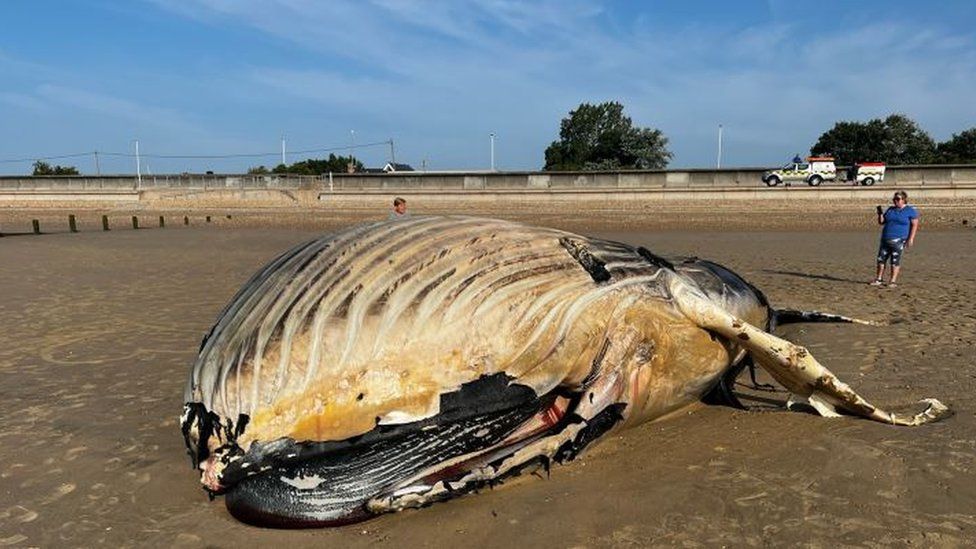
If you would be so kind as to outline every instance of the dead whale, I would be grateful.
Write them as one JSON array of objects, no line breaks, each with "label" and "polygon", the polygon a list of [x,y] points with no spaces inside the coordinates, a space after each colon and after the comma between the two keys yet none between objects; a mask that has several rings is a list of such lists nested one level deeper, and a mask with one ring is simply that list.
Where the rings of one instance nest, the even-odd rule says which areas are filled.
[{"label": "dead whale", "polygon": [[896,425],[919,425],[943,417],[949,410],[933,398],[917,416],[898,417],[875,407],[834,376],[803,348],[769,333],[778,320],[852,320],[817,313],[775,312],[760,291],[723,266],[702,259],[667,259],[629,245],[505,221],[462,217],[422,217],[359,226],[294,247],[265,266],[234,297],[204,340],[186,386],[181,428],[191,456],[210,495],[224,494],[231,514],[248,523],[280,527],[328,526],[360,521],[376,514],[447,499],[533,467],[568,461],[607,431],[664,416],[711,393],[730,398],[729,383],[748,360],[756,363],[792,393],[791,402],[804,403],[825,416],[852,414]]}]

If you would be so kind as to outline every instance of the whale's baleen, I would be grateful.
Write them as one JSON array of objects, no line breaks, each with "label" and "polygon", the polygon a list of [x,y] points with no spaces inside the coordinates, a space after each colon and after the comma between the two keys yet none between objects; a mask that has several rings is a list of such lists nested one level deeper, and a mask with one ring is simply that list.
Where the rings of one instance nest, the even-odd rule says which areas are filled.
[{"label": "whale's baleen", "polygon": [[[459,217],[424,217],[361,226],[300,245],[269,263],[239,291],[206,337],[187,384],[182,429],[192,457],[210,493],[224,493],[231,513],[244,521],[271,526],[296,527],[341,524],[450,497],[535,466],[570,460],[591,442],[612,428],[658,418],[713,392],[729,395],[728,382],[749,359],[765,369],[799,401],[828,417],[843,412],[898,425],[919,425],[948,413],[946,407],[931,399],[924,413],[899,418],[868,403],[816,361],[807,350],[768,333],[777,317],[761,292],[724,267],[701,259],[664,259],[643,248],[504,221]],[[781,320],[851,321],[843,317],[788,311]]]}]

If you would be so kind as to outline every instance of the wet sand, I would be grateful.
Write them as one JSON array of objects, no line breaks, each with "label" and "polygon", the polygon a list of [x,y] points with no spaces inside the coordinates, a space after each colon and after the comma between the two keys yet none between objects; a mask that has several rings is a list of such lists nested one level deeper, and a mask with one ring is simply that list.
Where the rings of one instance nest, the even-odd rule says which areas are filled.
[{"label": "wet sand", "polygon": [[621,231],[618,225],[566,216],[550,223],[643,245],[660,254],[696,255],[720,261],[758,285],[776,306],[810,308],[887,321],[886,326],[800,325],[785,327],[781,334],[799,343],[869,400],[888,409],[908,410],[922,397],[938,397],[957,413],[946,421],[918,428],[897,428],[854,418],[830,419],[783,411],[773,404],[786,398],[785,392],[765,393],[750,412],[700,404],[678,416],[607,436],[574,463],[553,467],[550,476],[523,476],[493,490],[343,528],[307,531],[266,530],[243,525],[229,516],[221,500],[209,502],[189,464],[178,428],[185,377],[204,333],[239,286],[260,266],[291,245],[315,236],[322,228],[298,221],[260,228],[245,223],[144,230],[0,237],[0,546],[333,546],[439,547],[457,544],[478,547],[548,546],[573,547],[856,545],[871,546],[971,546],[976,540],[976,393],[975,230],[921,231],[917,247],[906,254],[901,288],[868,288],[877,236],[875,227],[793,232],[766,225],[760,217],[732,232],[685,229]]},{"label": "wet sand", "polygon": [[[783,230],[824,232],[875,229],[875,205],[890,203],[873,198],[823,200],[801,199],[729,200],[677,199],[662,201],[643,199],[583,200],[572,195],[546,202],[538,197],[512,197],[481,200],[471,197],[448,197],[432,202],[412,198],[408,200],[409,211],[418,215],[467,215],[503,218],[583,232],[610,230],[625,232],[648,230],[725,231]],[[383,219],[390,205],[392,195],[362,197],[362,201],[348,200],[339,205],[323,202],[314,205],[274,204],[259,201],[155,200],[114,204],[48,204],[37,202],[0,202],[0,234],[27,234],[32,232],[31,220],[38,219],[42,233],[68,233],[68,215],[75,214],[78,229],[82,231],[101,231],[103,215],[108,216],[113,231],[132,230],[131,217],[137,217],[140,228],[156,228],[162,215],[168,228],[189,226],[233,228],[274,227],[319,231],[348,225],[367,219]],[[915,196],[910,202],[921,211],[925,230],[973,229],[976,225],[976,200]]]}]

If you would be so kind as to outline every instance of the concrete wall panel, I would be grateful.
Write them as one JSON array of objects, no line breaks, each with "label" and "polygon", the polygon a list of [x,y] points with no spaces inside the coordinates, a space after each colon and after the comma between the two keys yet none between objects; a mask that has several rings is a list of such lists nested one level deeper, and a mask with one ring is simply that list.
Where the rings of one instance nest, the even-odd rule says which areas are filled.
[{"label": "concrete wall panel", "polygon": [[[90,190],[113,190],[120,191],[161,189],[184,190],[249,189],[344,191],[381,191],[396,192],[416,189],[445,190],[500,190],[621,189],[762,189],[761,169],[738,168],[722,170],[689,169],[685,170],[605,172],[493,172],[471,173],[419,172],[392,174],[336,174],[318,177],[298,176],[224,174],[220,175],[170,175],[144,176],[140,183],[134,176],[116,176],[40,177],[12,176],[0,177],[0,189],[31,191]],[[955,165],[951,166],[890,166],[880,187],[896,187],[902,185],[948,185],[976,183],[976,165]],[[824,187],[843,186],[847,182],[825,182]]]}]

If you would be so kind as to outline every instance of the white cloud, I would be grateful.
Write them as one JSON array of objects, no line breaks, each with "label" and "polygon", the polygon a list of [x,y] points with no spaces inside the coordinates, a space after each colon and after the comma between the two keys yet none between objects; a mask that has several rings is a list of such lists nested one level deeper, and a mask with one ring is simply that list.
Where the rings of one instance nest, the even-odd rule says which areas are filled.
[{"label": "white cloud", "polygon": [[54,84],[41,84],[37,90],[37,96],[49,102],[111,116],[151,126],[180,131],[196,131],[196,126],[186,120],[183,114],[177,110],[146,105],[127,99],[76,88],[72,88]]},{"label": "white cloud", "polygon": [[[869,32],[854,33],[840,26],[812,32],[801,25],[771,23],[724,31],[691,25],[663,29],[641,21],[625,27],[608,25],[599,4],[578,1],[571,8],[560,2],[523,3],[500,0],[461,2],[418,2],[391,0],[372,2],[234,2],[203,0],[196,3],[196,16],[205,13],[259,29],[322,55],[328,68],[255,68],[249,76],[280,91],[352,111],[395,113],[439,106],[455,115],[527,118],[554,129],[559,122],[545,105],[557,105],[560,114],[584,100],[626,99],[629,110],[646,124],[667,123],[669,134],[682,135],[692,124],[708,131],[719,119],[735,123],[741,133],[762,142],[762,135],[796,135],[799,125],[816,132],[833,121],[817,117],[871,115],[902,109],[912,115],[940,118],[935,111],[957,110],[975,79],[972,36],[959,36],[882,20],[874,22]],[[931,106],[925,99],[933,94],[949,101]],[[438,113],[425,112],[417,117],[441,119]],[[777,4],[770,3],[771,12],[781,11]],[[337,64],[336,56],[353,60]],[[790,150],[806,144],[790,143]]]},{"label": "white cloud", "polygon": [[[976,88],[976,41],[972,35],[877,15],[866,32],[853,32],[848,22],[812,29],[788,15],[796,9],[770,0],[770,19],[737,26],[660,23],[660,18],[639,16],[623,21],[601,3],[586,0],[523,2],[509,0],[423,1],[200,0],[179,2],[156,1],[158,7],[216,28],[230,27],[258,33],[292,55],[258,63],[244,57],[227,60],[221,71],[208,77],[215,96],[169,108],[163,100],[135,100],[131,91],[105,95],[90,87],[43,78],[30,92],[0,86],[0,103],[82,109],[158,128],[162,133],[192,135],[210,152],[239,141],[209,137],[223,134],[208,111],[217,106],[244,131],[275,134],[282,130],[318,144],[346,140],[351,127],[358,135],[398,136],[398,147],[409,162],[431,154],[441,167],[483,166],[483,141],[489,130],[497,133],[499,162],[514,169],[539,167],[544,149],[558,133],[559,120],[582,101],[621,100],[636,124],[659,127],[670,137],[676,165],[710,165],[714,159],[716,125],[724,123],[729,165],[778,163],[783,155],[805,150],[838,119],[865,119],[901,111],[915,118],[939,140],[976,124],[971,91]],[[171,87],[193,97],[194,84],[174,78]],[[284,127],[267,128],[269,120]]]},{"label": "white cloud", "polygon": [[34,111],[45,111],[49,110],[48,105],[44,102],[33,96],[27,94],[11,92],[0,92],[0,102],[17,109],[28,109]]}]

